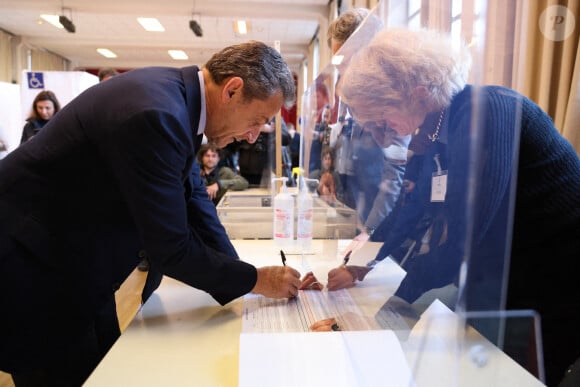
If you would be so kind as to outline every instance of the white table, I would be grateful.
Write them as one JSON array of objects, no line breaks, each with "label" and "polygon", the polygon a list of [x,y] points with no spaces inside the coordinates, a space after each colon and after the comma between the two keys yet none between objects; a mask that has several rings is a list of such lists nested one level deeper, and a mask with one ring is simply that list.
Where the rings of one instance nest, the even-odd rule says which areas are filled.
[{"label": "white table", "polygon": [[[86,382],[87,386],[238,386],[239,340],[242,327],[242,297],[222,307],[206,293],[190,287],[165,276],[160,287],[143,306],[133,321]],[[376,267],[361,284],[349,291],[365,315],[372,316],[396,289],[404,273],[395,263],[385,261]],[[280,264],[279,250],[271,240],[250,241],[237,239],[234,244],[241,258],[258,266]],[[537,386],[541,384],[497,349],[496,357],[505,364],[514,386]],[[379,244],[368,244],[352,255],[351,264],[363,264],[374,257]],[[334,258],[324,258],[312,267],[322,280],[327,270],[338,265],[340,254],[340,246]],[[288,264],[304,273],[301,256],[288,255]],[[324,253],[319,245],[314,250],[329,255],[328,245]],[[432,384],[428,381],[419,384],[427,386]]]}]

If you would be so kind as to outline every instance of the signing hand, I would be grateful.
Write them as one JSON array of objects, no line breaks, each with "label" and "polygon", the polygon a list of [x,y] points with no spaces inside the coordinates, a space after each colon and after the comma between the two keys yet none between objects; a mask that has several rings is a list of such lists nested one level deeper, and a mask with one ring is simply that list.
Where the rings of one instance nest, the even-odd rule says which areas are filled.
[{"label": "signing hand", "polygon": [[329,291],[332,291],[347,288],[353,287],[355,284],[354,278],[351,274],[347,269],[345,265],[342,265],[333,269],[328,272],[328,282],[327,286]]},{"label": "signing hand", "polygon": [[319,291],[323,289],[323,285],[319,283],[317,279],[312,272],[308,272],[302,279],[302,282],[299,288],[301,290],[319,290]]},{"label": "signing hand", "polygon": [[300,277],[300,273],[296,270],[288,266],[269,266],[256,269],[258,274],[256,284],[252,290],[253,293],[257,293],[272,298],[290,298],[294,297],[298,294],[298,290],[301,284]]}]

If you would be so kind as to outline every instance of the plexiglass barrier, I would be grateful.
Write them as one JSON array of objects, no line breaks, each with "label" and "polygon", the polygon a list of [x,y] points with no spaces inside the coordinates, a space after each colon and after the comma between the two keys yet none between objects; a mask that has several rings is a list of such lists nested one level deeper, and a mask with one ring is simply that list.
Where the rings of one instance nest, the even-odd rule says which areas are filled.
[{"label": "plexiglass barrier", "polygon": [[[380,2],[343,44],[334,44],[333,64],[323,70],[303,95],[301,111],[301,174],[321,180],[315,192],[328,203],[338,203],[356,211],[356,236],[349,246],[339,251],[339,259],[346,251],[360,249],[366,241],[380,243],[380,249],[358,264],[338,265],[335,269],[349,272],[357,283],[340,285],[360,294],[366,290],[374,301],[381,296],[371,292],[380,275],[390,277],[392,290],[382,295],[384,303],[355,311],[335,305],[333,311],[339,326],[363,330],[389,330],[395,333],[412,375],[409,385],[426,386],[450,386],[543,385],[544,377],[539,315],[531,310],[518,310],[516,302],[506,311],[514,206],[523,97],[506,88],[481,85],[482,51],[486,46],[485,21],[486,3],[465,11],[473,13],[459,26],[413,28],[418,23],[409,12],[407,2]],[[331,295],[332,274],[328,274],[323,291]],[[430,4],[429,15],[449,13]],[[386,268],[394,265],[401,270],[399,277]],[[356,359],[351,359],[354,374],[365,380],[356,370]],[[305,257],[314,266],[317,255]]]},{"label": "plexiglass barrier", "polygon": [[[311,251],[298,250],[297,268],[314,272],[310,284],[296,299],[267,305],[283,310],[269,315],[295,322],[289,332],[305,328],[309,331],[337,331],[330,334],[307,332],[308,350],[319,355],[303,364],[302,351],[289,359],[282,345],[279,356],[307,368],[304,378],[329,383],[316,369],[326,369],[326,355],[341,365],[332,368],[332,385],[515,386],[557,385],[578,355],[578,314],[577,257],[580,250],[573,194],[568,186],[576,187],[577,154],[558,132],[548,115],[529,99],[504,86],[491,86],[483,76],[513,64],[490,66],[489,57],[503,60],[517,55],[503,44],[501,54],[489,55],[503,40],[485,28],[495,22],[487,12],[487,2],[455,2],[383,1],[367,14],[344,12],[346,23],[362,16],[360,25],[343,41],[348,28],[337,28],[329,41],[334,52],[333,64],[322,70],[302,96],[301,115],[300,175],[319,180],[312,189],[321,210],[313,228],[332,225],[330,208],[350,209],[341,224],[352,222],[353,238],[331,232],[315,233]],[[497,16],[499,2],[494,2],[492,9]],[[506,9],[516,5],[504,1]]]}]

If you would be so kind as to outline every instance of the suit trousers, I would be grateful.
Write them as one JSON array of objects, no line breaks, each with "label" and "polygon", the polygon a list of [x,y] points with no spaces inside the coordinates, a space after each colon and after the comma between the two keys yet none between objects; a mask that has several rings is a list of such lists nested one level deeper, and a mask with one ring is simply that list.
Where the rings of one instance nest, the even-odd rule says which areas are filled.
[{"label": "suit trousers", "polygon": [[[80,386],[95,368],[119,336],[120,332],[116,311],[114,296],[103,306],[91,314],[90,318],[76,319],[75,316],[86,316],[86,313],[77,313],[74,309],[79,303],[65,301],[74,298],[68,293],[72,290],[62,285],[62,281],[42,268],[38,269],[38,263],[31,254],[19,244],[4,234],[0,228],[0,308],[6,313],[0,320],[0,369],[11,374],[17,387],[24,386]],[[37,289],[48,289],[44,294]]]}]

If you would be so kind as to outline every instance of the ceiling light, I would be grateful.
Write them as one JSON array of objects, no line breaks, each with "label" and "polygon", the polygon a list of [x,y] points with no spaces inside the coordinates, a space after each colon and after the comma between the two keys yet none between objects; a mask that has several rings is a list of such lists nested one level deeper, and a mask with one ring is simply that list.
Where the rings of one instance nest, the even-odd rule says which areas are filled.
[{"label": "ceiling light", "polygon": [[155,18],[137,18],[138,21],[145,30],[151,32],[161,32],[165,31],[165,29],[159,21]]},{"label": "ceiling light", "polygon": [[108,49],[104,48],[97,48],[97,52],[107,58],[116,58],[117,56],[115,53]]},{"label": "ceiling light", "polygon": [[189,21],[189,26],[191,30],[192,30],[197,37],[201,37],[203,36],[203,32],[201,27],[199,23],[195,20],[193,20],[193,19]]},{"label": "ceiling light", "polygon": [[239,21],[234,21],[234,32],[237,34],[241,35],[245,35],[250,31],[251,27],[250,23],[245,21],[246,20],[237,20]]},{"label": "ceiling light", "polygon": [[39,16],[44,20],[56,27],[60,29],[62,29],[64,28],[62,24],[59,21],[59,16],[57,15],[52,15],[44,14]]},{"label": "ceiling light", "polygon": [[236,27],[235,29],[237,33],[242,34],[242,35],[247,34],[247,26],[245,21],[243,20],[238,20],[236,23]]},{"label": "ceiling light", "polygon": [[181,50],[168,50],[169,55],[175,60],[185,60],[189,59],[188,55],[183,51]]}]

